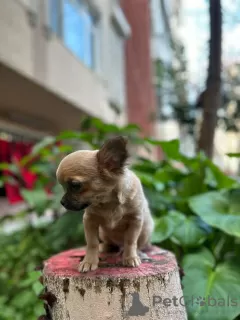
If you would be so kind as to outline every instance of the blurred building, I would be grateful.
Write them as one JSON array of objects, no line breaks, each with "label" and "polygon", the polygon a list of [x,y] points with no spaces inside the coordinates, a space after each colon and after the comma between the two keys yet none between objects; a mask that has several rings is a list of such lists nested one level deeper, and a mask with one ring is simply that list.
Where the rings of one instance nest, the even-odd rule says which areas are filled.
[{"label": "blurred building", "polygon": [[[128,121],[136,123],[140,125],[144,133],[154,135],[156,106],[154,97],[153,74],[151,55],[151,16],[149,0],[99,0],[5,0],[0,3],[0,94],[0,162],[12,162],[20,159],[30,151],[33,142],[48,134],[56,134],[64,130],[74,130],[79,128],[81,116],[86,115],[98,117],[107,122],[122,124]],[[20,200],[19,190],[11,185],[0,188],[0,196],[6,196],[14,202]],[[31,187],[32,180],[28,178]],[[0,169],[0,175],[4,174]]]},{"label": "blurred building", "polygon": [[127,103],[127,114],[129,122],[136,123],[140,126],[144,134],[155,135],[156,111],[156,105],[153,78],[153,72],[151,50],[151,9],[149,0],[122,0],[121,3],[125,14],[131,28],[131,35],[126,42],[126,54],[125,58],[126,68],[126,81]]},{"label": "blurred building", "polygon": [[[97,117],[110,122],[121,123],[126,121],[125,66],[125,40],[130,34],[131,30],[118,1],[104,0],[91,0],[87,1],[73,0],[5,0],[0,3],[0,111],[0,162],[6,162],[11,163],[17,161],[30,152],[33,142],[48,134],[56,134],[63,130],[78,129],[81,117],[86,114]],[[0,207],[7,211],[8,204],[7,199],[12,203],[17,203],[22,200],[18,186],[7,182],[0,190]],[[29,189],[34,185],[31,173],[23,171],[23,178]],[[0,176],[5,174],[4,170],[0,170]]]},{"label": "blurred building", "polygon": [[125,40],[131,34],[131,29],[127,21],[118,1],[104,0],[91,0],[87,1],[73,0],[9,0],[0,2],[0,73],[1,77],[0,86],[0,131],[12,133],[30,138],[38,138],[48,133],[53,134],[65,129],[78,129],[82,114],[86,114],[102,118],[103,120],[119,123],[126,121],[125,66]]},{"label": "blurred building", "polygon": [[172,80],[169,76],[169,70],[173,68],[176,58],[175,60],[174,43],[179,40],[181,41],[179,31],[181,24],[181,0],[151,0],[152,29],[151,40],[151,47],[153,67],[155,74],[154,80],[157,109],[156,134],[158,138],[165,140],[179,138],[180,134],[179,126],[176,120],[171,120],[173,96],[173,92],[175,91],[174,85]]},{"label": "blurred building", "polygon": [[169,98],[169,92],[172,88],[171,89],[172,84],[166,76],[165,70],[172,67],[174,54],[173,53],[173,48],[172,44],[173,40],[171,20],[173,13],[173,0],[151,0],[152,31],[151,38],[151,49],[153,64],[155,75],[154,79],[156,100],[157,101],[158,115],[171,112],[171,108]]}]

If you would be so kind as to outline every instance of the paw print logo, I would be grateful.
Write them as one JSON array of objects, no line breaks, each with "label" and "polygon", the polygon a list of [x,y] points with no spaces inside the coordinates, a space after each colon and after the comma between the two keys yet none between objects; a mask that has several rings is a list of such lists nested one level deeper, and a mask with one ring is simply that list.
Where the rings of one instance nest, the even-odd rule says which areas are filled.
[{"label": "paw print logo", "polygon": [[139,295],[140,294],[136,292],[132,294],[132,305],[129,310],[128,312],[128,316],[145,316],[145,314],[149,312],[149,307],[145,306],[140,300]]},{"label": "paw print logo", "polygon": [[198,298],[197,296],[196,303],[196,304],[200,306],[201,307],[206,305],[206,299],[203,297],[199,296]]}]

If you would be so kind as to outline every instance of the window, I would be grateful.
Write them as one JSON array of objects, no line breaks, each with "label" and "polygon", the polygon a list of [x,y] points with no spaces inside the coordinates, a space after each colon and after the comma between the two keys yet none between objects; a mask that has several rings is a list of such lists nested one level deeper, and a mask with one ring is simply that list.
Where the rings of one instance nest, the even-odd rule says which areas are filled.
[{"label": "window", "polygon": [[116,105],[119,110],[125,105],[125,71],[124,48],[124,44],[125,40],[119,32],[119,28],[115,23],[111,23],[109,30],[109,41],[110,53],[109,62],[110,60],[109,67],[109,75],[108,73],[109,83],[110,99]]},{"label": "window", "polygon": [[61,7],[60,2],[62,1],[56,0],[49,0],[49,6],[48,10],[49,16],[49,22],[51,30],[59,36],[61,36]]},{"label": "window", "polygon": [[68,49],[74,53],[84,64],[90,68],[94,68],[94,43],[96,32],[96,20],[89,7],[83,1],[77,0],[50,0],[49,11],[50,26],[53,32],[60,36]]},{"label": "window", "polygon": [[107,78],[108,76],[108,83],[110,98],[112,105],[115,109],[121,110],[125,105],[125,41],[127,37],[131,34],[131,30],[129,25],[123,12],[120,6],[116,3],[113,9],[109,26],[108,37],[109,35],[109,60]]}]

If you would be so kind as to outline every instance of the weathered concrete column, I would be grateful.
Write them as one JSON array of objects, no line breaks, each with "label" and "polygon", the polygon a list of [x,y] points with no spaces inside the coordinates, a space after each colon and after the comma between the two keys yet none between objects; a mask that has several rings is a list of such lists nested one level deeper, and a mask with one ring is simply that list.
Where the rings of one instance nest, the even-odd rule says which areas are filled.
[{"label": "weathered concrete column", "polygon": [[57,320],[121,320],[126,319],[133,320],[137,319],[148,320],[182,320],[187,319],[179,276],[178,267],[176,260],[173,254],[153,246],[146,254],[147,256],[142,260],[142,264],[137,268],[126,268],[121,265],[121,258],[119,254],[106,255],[102,254],[99,269],[85,274],[80,274],[77,270],[79,262],[85,254],[84,249],[76,249],[67,251],[54,256],[45,262],[43,273],[44,284],[46,288],[46,294],[48,319]]}]

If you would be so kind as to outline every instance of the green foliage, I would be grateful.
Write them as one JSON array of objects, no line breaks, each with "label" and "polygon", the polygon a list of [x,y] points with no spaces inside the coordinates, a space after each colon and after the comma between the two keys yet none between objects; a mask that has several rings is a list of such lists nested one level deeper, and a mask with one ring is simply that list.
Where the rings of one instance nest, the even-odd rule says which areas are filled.
[{"label": "green foliage", "polygon": [[[64,212],[60,204],[62,190],[56,181],[55,174],[56,168],[61,158],[76,148],[80,143],[88,148],[99,148],[103,141],[114,135],[126,135],[134,146],[148,149],[161,146],[166,158],[161,161],[153,161],[135,156],[132,167],[142,182],[155,222],[155,229],[152,239],[153,243],[173,251],[187,274],[183,279],[185,296],[208,298],[208,296],[225,299],[229,295],[234,298],[239,298],[240,278],[238,268],[240,260],[240,184],[234,179],[229,177],[201,153],[192,158],[188,158],[180,153],[179,141],[158,141],[151,138],[141,138],[138,127],[132,124],[121,128],[113,124],[104,124],[98,119],[85,118],[81,126],[81,130],[64,132],[55,137],[46,138],[34,147],[32,153],[14,165],[0,164],[1,168],[7,169],[13,173],[13,179],[19,184],[23,198],[28,205],[26,209],[15,215],[2,218],[2,229],[0,229],[0,246],[5,249],[0,251],[0,320],[31,320],[43,313],[42,304],[37,298],[43,286],[38,282],[39,273],[34,272],[34,267],[50,256],[62,250],[79,246],[84,242],[82,219],[82,213]],[[209,308],[195,304],[188,304],[189,319],[203,319],[234,320],[240,313],[239,307],[219,307]],[[37,175],[35,187],[30,191],[21,179],[21,167],[26,167]],[[3,227],[6,222],[18,224],[23,221],[23,228],[8,235]],[[51,219],[45,219],[46,208],[52,210]],[[34,220],[32,212],[36,213]]]},{"label": "green foliage", "polygon": [[181,225],[185,218],[183,214],[179,212],[173,210],[168,213],[169,214],[159,218],[155,218],[155,232],[154,232],[152,237],[152,241],[156,243],[161,243],[162,241],[167,239],[171,237],[174,233],[177,227]]},{"label": "green foliage", "polygon": [[3,234],[0,235],[0,246],[5,250],[1,250],[0,275],[0,319],[6,320],[15,319],[31,319],[35,318],[44,312],[42,304],[37,297],[42,290],[42,286],[38,280],[41,274],[40,272],[33,271],[37,264],[50,253],[47,248],[47,243],[43,242],[42,230],[38,230],[28,227],[26,230],[12,234],[7,236]]},{"label": "green foliage", "polygon": [[[189,305],[189,318],[192,319],[210,320],[229,319],[227,320],[235,319],[240,313],[239,299],[240,289],[240,271],[238,267],[225,262],[217,262],[215,258],[211,252],[205,248],[197,253],[186,255],[183,260],[183,267],[186,273],[183,281],[185,297],[185,303]],[[195,300],[198,304],[191,301],[192,297],[195,297]]]},{"label": "green foliage", "polygon": [[182,220],[181,224],[177,226],[172,235],[171,240],[177,244],[180,245],[185,248],[198,247],[206,240],[207,236],[207,232],[201,228],[196,217],[195,217],[189,216],[191,217],[184,217],[184,220]]},{"label": "green foliage", "polygon": [[202,220],[211,226],[219,229],[232,236],[240,237],[240,189],[235,189],[222,192],[213,191],[196,196],[190,199],[189,202],[191,209],[198,215],[202,218]]},{"label": "green foliage", "polygon": [[49,206],[49,201],[48,197],[46,193],[43,189],[37,188],[33,190],[22,189],[21,192],[21,194],[24,200],[30,207],[30,208],[34,209],[34,211],[40,214]]},{"label": "green foliage", "polygon": [[231,153],[227,154],[229,157],[235,157],[240,158],[240,153]]}]

